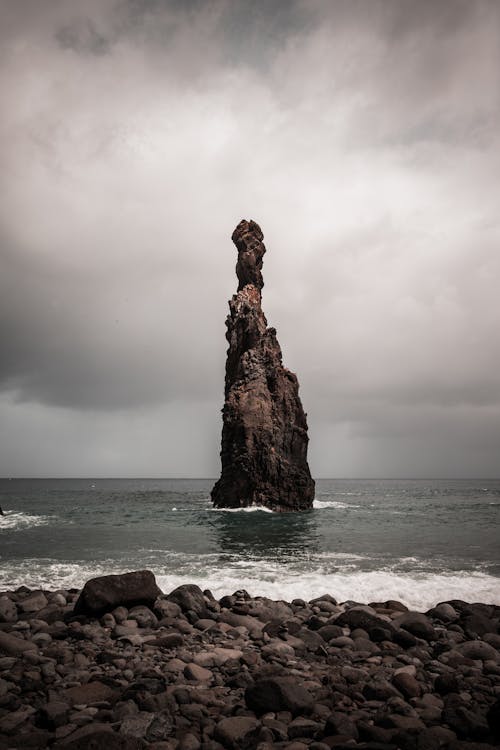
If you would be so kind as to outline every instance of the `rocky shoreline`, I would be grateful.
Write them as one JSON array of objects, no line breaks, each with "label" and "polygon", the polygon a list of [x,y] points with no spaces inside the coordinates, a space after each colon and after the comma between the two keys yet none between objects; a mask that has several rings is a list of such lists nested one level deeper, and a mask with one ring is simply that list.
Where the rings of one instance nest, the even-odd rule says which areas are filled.
[{"label": "rocky shoreline", "polygon": [[364,748],[368,750],[479,750],[500,746],[500,606],[454,601],[441,603],[426,613],[409,612],[400,602],[338,603],[330,593],[308,602],[297,599],[290,603],[249,596],[244,590],[218,600],[194,585],[181,586],[169,594],[161,593],[149,571],[140,571],[119,576],[108,576],[87,582],[83,590],[32,591],[26,587],[0,593],[0,750],[15,748],[44,748],[130,750],[149,748],[156,750],[309,750]]}]

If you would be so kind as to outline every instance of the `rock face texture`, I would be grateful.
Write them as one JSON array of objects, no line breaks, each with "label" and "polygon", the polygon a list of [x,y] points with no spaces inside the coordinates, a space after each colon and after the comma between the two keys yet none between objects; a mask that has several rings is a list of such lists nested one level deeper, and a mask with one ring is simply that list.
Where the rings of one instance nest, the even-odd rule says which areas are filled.
[{"label": "rock face texture", "polygon": [[119,575],[110,575],[97,577],[87,581],[75,605],[74,613],[87,615],[100,614],[112,610],[121,604],[129,605],[143,603],[151,606],[158,596],[162,593],[156,583],[154,574],[148,570],[130,572]]},{"label": "rock face texture", "polygon": [[232,239],[238,251],[236,270],[238,281],[238,290],[229,303],[230,312],[226,321],[229,346],[227,353],[221,458],[223,471],[211,494],[214,505],[220,508],[233,508],[261,505],[278,512],[307,510],[312,507],[314,496],[314,484],[307,462],[307,422],[298,393],[297,376],[282,365],[282,355],[274,328],[268,328],[266,319],[261,307],[261,291],[264,284],[262,274],[263,257],[266,251],[263,241],[263,233],[256,222],[243,220],[236,227]]}]

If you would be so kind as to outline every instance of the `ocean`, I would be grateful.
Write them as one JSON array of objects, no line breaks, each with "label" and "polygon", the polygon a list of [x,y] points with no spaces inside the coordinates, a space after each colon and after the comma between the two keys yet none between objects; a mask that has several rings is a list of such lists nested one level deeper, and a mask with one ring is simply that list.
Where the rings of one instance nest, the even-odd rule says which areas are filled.
[{"label": "ocean", "polygon": [[0,591],[22,586],[52,589],[80,587],[93,576],[146,568],[153,570],[159,585],[166,594],[181,583],[195,583],[219,597],[240,589],[277,599],[310,599],[326,592],[343,601],[371,602],[395,599],[422,611],[441,601],[454,599],[500,604],[500,480],[317,480],[314,510],[298,514],[276,514],[258,509],[229,511],[212,509],[209,495],[214,479],[0,479],[0,505],[5,513],[0,518]]}]

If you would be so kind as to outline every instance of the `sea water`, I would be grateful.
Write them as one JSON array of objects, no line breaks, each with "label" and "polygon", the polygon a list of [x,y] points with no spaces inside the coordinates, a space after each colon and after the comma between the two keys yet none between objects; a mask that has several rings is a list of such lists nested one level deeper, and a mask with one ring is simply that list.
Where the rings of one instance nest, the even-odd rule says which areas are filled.
[{"label": "sea water", "polygon": [[313,510],[304,513],[277,514],[257,509],[226,511],[212,509],[209,494],[214,480],[170,479],[0,479],[0,504],[5,514],[0,517],[0,591],[24,585],[51,589],[81,587],[92,576],[149,568],[166,594],[181,583],[195,583],[219,597],[243,588],[253,596],[262,595],[277,599],[311,598],[327,592],[341,601],[354,600],[360,602],[399,600],[413,608],[426,609],[440,601],[453,599],[500,604],[500,480],[318,480]]}]

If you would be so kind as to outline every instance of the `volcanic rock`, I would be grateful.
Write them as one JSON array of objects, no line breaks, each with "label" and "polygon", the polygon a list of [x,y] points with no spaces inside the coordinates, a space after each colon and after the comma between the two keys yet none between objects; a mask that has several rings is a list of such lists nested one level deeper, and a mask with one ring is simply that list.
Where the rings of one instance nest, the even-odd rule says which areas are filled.
[{"label": "volcanic rock", "polygon": [[416,637],[431,641],[436,639],[436,632],[429,619],[424,614],[416,612],[410,611],[399,616],[394,619],[394,625],[398,626],[409,632]]},{"label": "volcanic rock", "polygon": [[152,606],[158,596],[163,594],[156,584],[155,578],[152,572],[147,570],[129,572],[119,575],[110,575],[93,578],[87,581],[75,605],[74,610],[74,615],[83,614],[87,615],[100,614],[112,610],[121,605],[144,604]]},{"label": "volcanic rock", "polygon": [[256,222],[243,220],[235,229],[232,239],[238,251],[236,270],[239,283],[237,293],[229,303],[230,313],[226,322],[229,347],[227,352],[221,457],[223,470],[211,493],[214,506],[221,508],[233,508],[261,505],[276,511],[299,511],[311,508],[314,497],[314,484],[307,462],[307,422],[298,393],[299,384],[296,375],[283,366],[281,349],[276,337],[276,330],[269,327],[261,306],[262,274],[262,260],[266,249],[263,242],[263,233]]},{"label": "volcanic rock", "polygon": [[244,716],[235,716],[222,719],[217,725],[215,729],[215,738],[228,748],[233,748],[237,747],[245,748],[255,746],[260,724],[255,718]]},{"label": "volcanic rock", "polygon": [[[146,607],[116,607],[112,614],[69,617],[67,626],[61,621],[79,594],[76,590],[64,591],[57,603],[51,591],[42,592],[49,602],[59,607],[59,618],[50,627],[37,612],[18,612],[15,621],[0,623],[0,750],[59,748],[70,750],[268,750],[397,750],[491,750],[500,746],[500,665],[497,657],[498,633],[465,642],[462,622],[474,608],[483,617],[484,606],[450,603],[428,618],[437,638],[422,638],[396,626],[401,604],[363,606],[350,601],[334,605],[327,599],[278,603],[240,590],[217,601],[193,584],[170,593],[180,604],[161,596],[153,605],[159,615],[162,603],[171,614],[156,619]],[[0,593],[17,604],[36,593],[24,587],[22,591]],[[442,621],[449,605],[460,613],[460,623]],[[428,623],[413,614],[405,624],[428,631]],[[194,608],[207,605],[213,619],[199,618]],[[500,607],[491,605],[487,614],[493,624],[499,620]],[[330,618],[331,613],[321,608],[326,602],[344,613]],[[390,638],[379,641],[379,630],[387,627]],[[55,639],[39,641],[51,631]],[[134,634],[122,638],[119,628]]]},{"label": "volcanic rock", "polygon": [[0,599],[0,623],[4,623],[15,622],[17,619],[17,608],[15,604],[11,599],[6,596],[2,596]]},{"label": "volcanic rock", "polygon": [[4,653],[10,655],[18,655],[31,650],[37,650],[36,644],[32,642],[7,633],[0,632],[0,653]]},{"label": "volcanic rock", "polygon": [[201,589],[196,584],[182,584],[172,591],[168,596],[168,600],[172,603],[176,604],[185,613],[191,612],[195,614],[197,619],[209,616],[205,598]]},{"label": "volcanic rock", "polygon": [[276,676],[258,679],[253,686],[247,689],[245,695],[246,705],[258,714],[280,711],[290,711],[294,715],[303,712],[309,712],[313,705],[313,699],[309,691],[299,682],[289,677]]}]

